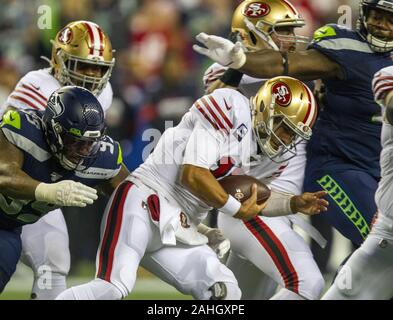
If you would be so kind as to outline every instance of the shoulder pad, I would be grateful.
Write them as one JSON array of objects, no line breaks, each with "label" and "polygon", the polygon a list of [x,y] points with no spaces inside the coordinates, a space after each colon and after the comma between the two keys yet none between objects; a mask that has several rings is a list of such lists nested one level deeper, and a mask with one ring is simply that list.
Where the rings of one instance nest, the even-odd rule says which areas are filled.
[{"label": "shoulder pad", "polygon": [[75,172],[76,176],[87,179],[102,180],[108,180],[116,176],[119,172],[123,161],[121,148],[119,143],[115,141],[108,136],[106,136],[101,143],[101,147],[97,158],[92,166],[81,172]]},{"label": "shoulder pad", "polygon": [[247,98],[236,90],[225,88],[215,90],[213,93],[204,96],[196,101],[191,109],[198,117],[206,128],[210,129],[213,128],[221,133],[225,136],[228,136],[238,122],[237,115],[241,114],[244,111],[249,115],[249,110],[243,110],[245,104],[248,108]]},{"label": "shoulder pad", "polygon": [[313,41],[318,41],[326,39],[335,38],[344,38],[348,37],[350,38],[354,36],[355,32],[345,27],[337,25],[338,24],[328,24],[316,30],[313,35]]},{"label": "shoulder pad", "polygon": [[389,67],[384,68],[375,74],[372,83],[372,87],[375,99],[376,102],[381,105],[387,94],[389,92],[393,89],[393,66],[389,66]]},{"label": "shoulder pad", "polygon": [[10,110],[4,114],[0,126],[4,134],[8,141],[23,151],[27,153],[36,159],[42,162],[48,160],[51,156],[47,149],[47,145],[39,116],[34,111],[30,112],[26,112],[14,110]]}]

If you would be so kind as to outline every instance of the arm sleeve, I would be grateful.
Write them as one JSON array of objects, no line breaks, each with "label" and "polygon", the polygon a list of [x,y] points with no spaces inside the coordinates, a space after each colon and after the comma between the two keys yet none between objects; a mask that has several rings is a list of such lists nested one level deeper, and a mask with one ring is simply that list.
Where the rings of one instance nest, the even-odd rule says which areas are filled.
[{"label": "arm sleeve", "polygon": [[14,89],[8,97],[3,107],[6,108],[10,106],[23,110],[26,109],[45,110],[47,103],[47,98],[40,88],[33,85],[32,82],[34,82],[36,78],[29,73],[20,80]]},{"label": "arm sleeve", "polygon": [[339,64],[344,74],[345,81],[346,80],[350,79],[353,72],[351,72],[355,62],[354,55],[347,54],[353,50],[357,51],[361,47],[368,44],[352,39],[346,36],[346,32],[338,27],[337,25],[329,24],[315,31],[313,38],[313,40],[307,49],[314,49],[325,55],[331,60]]}]

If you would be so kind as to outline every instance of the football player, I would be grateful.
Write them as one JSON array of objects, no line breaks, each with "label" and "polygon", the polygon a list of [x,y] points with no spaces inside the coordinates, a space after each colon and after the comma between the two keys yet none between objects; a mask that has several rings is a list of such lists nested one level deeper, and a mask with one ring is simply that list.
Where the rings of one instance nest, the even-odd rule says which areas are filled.
[{"label": "football player", "polygon": [[[97,24],[87,21],[76,21],[70,23],[58,32],[52,43],[52,52],[49,68],[31,71],[22,77],[0,111],[0,115],[8,109],[16,109],[23,110],[28,109],[45,110],[50,95],[56,90],[65,85],[78,85],[90,90],[97,98],[105,112],[110,108],[113,96],[111,85],[109,81],[115,61],[110,39]],[[60,208],[41,218],[37,223],[24,226],[22,230],[22,261],[33,269],[34,279],[31,297],[35,299],[53,299],[62,291],[66,289],[66,277],[70,268],[70,262],[69,241],[67,227]],[[42,266],[49,270],[46,274],[52,278],[51,286],[39,286],[38,281],[41,275],[39,271]]]},{"label": "football player", "polygon": [[[295,212],[303,212],[311,215],[326,210],[327,202],[323,198],[326,192],[309,193],[289,198],[290,206],[283,208],[278,201],[270,201],[260,204],[256,203],[256,185],[252,185],[252,196],[241,204],[235,197],[226,193],[217,180],[231,174],[235,169],[270,160],[270,156],[285,157],[295,152],[294,145],[299,139],[309,139],[316,109],[316,105],[309,94],[295,94],[286,108],[278,104],[272,90],[275,83],[282,83],[306,90],[303,83],[297,80],[283,77],[268,83],[252,101],[252,113],[250,107],[250,100],[234,89],[219,89],[197,100],[176,127],[166,130],[149,158],[121,184],[111,198],[111,204],[107,206],[96,263],[96,279],[88,283],[67,289],[56,299],[119,299],[128,295],[133,288],[136,278],[136,272],[140,262],[147,269],[185,294],[189,294],[198,299],[239,299],[241,295],[236,279],[231,271],[220,262],[212,250],[206,244],[208,240],[195,231],[212,207],[240,221],[251,219],[260,213],[268,216],[285,215]],[[293,102],[303,105],[301,109],[291,107]]]},{"label": "football player", "polygon": [[[67,86],[56,91],[50,96],[45,111],[32,110],[28,111],[12,110],[7,111],[0,122],[0,199],[0,293],[14,272],[21,253],[21,227],[36,222],[47,213],[63,206],[84,207],[97,199],[97,191],[91,187],[101,187],[104,192],[110,194],[121,181],[127,177],[128,171],[123,164],[120,145],[105,134],[104,113],[100,104],[91,92],[80,87]],[[48,245],[52,251],[60,250],[55,240]]]},{"label": "football player", "polygon": [[375,75],[373,82],[373,89],[376,101],[382,106],[383,121],[381,138],[382,144],[382,151],[380,160],[381,168],[381,179],[379,183],[375,198],[378,209],[378,213],[375,219],[370,233],[364,243],[353,254],[341,269],[333,284],[325,294],[322,299],[331,300],[369,300],[373,299],[380,300],[389,300],[393,295],[393,289],[391,285],[393,278],[393,223],[392,200],[393,188],[392,155],[393,147],[392,143],[393,129],[393,67],[388,67],[383,69]]},{"label": "football player", "polygon": [[[254,235],[254,231],[244,228],[244,224],[225,223],[225,217],[219,218],[219,226],[230,239],[234,249],[243,243],[250,250],[238,252],[232,251],[226,264],[234,273],[241,289],[243,299],[267,299],[272,297],[278,284],[284,287],[273,299],[297,299],[302,297],[308,299],[319,299],[324,287],[324,279],[314,260],[308,245],[291,227],[291,223],[300,224],[301,218],[293,216],[270,218],[261,216],[254,219],[264,227],[259,231],[271,241],[258,241],[259,234]],[[303,44],[307,43],[307,38],[295,35],[295,29],[305,25],[304,21],[296,9],[287,0],[265,0],[264,2],[271,9],[265,14],[254,14],[251,8],[261,5],[261,1],[248,1],[241,2],[234,12],[232,20],[232,31],[231,38],[236,38],[240,41],[247,52],[253,52],[269,47],[277,51],[292,52]],[[301,194],[303,189],[304,170],[306,163],[305,141],[296,146],[296,156],[289,160],[278,164],[272,161],[269,167],[255,167],[245,173],[260,179],[276,190],[290,194]],[[218,78],[223,77],[224,81],[237,75],[230,84],[231,87],[237,87],[247,97],[253,96],[265,80],[244,75],[236,70],[226,68],[215,63],[206,70],[203,80],[207,91],[211,92],[214,88],[228,86]],[[302,223],[302,227],[320,242],[320,236],[308,223]],[[285,86],[281,88],[277,87],[276,94],[290,92]],[[256,238],[259,246],[257,251],[251,250]],[[288,279],[297,279],[296,287]],[[257,269],[251,261],[258,261]],[[269,273],[269,278],[262,271]],[[286,256],[288,259],[279,259]]]},{"label": "football player", "polygon": [[[393,1],[363,0],[360,4],[360,14],[357,30],[352,30],[333,24],[321,28],[315,32],[313,41],[306,52],[278,52],[267,49],[263,51],[245,53],[239,42],[235,44],[223,38],[201,34],[197,37],[207,48],[194,46],[195,50],[210,57],[221,64],[254,76],[266,78],[279,75],[290,75],[305,80],[322,79],[326,87],[325,107],[321,112],[312,138],[307,146],[307,164],[305,172],[304,190],[317,190],[322,188],[328,192],[332,204],[324,217],[340,232],[356,245],[360,245],[369,233],[371,220],[376,210],[374,197],[380,175],[379,157],[381,149],[380,142],[381,121],[380,108],[374,101],[371,87],[372,77],[380,69],[392,65],[391,52],[393,48]],[[262,0],[259,6],[252,9],[253,14],[262,14]]]}]

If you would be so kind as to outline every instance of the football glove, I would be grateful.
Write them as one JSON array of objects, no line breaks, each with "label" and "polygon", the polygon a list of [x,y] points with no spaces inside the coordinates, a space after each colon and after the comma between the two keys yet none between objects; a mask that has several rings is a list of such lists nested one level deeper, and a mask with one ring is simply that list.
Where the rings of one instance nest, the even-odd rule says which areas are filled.
[{"label": "football glove", "polygon": [[59,206],[65,206],[86,207],[87,204],[91,204],[98,198],[96,190],[81,183],[70,180],[66,180],[50,184],[45,183],[41,183],[36,187],[35,194],[36,201],[40,201],[58,205]]},{"label": "football glove", "polygon": [[208,35],[205,33],[201,33],[196,36],[196,40],[202,43],[206,48],[202,47],[198,45],[193,45],[193,49],[197,52],[208,57],[213,60],[217,62],[223,66],[228,67],[234,69],[239,69],[245,64],[246,60],[246,56],[243,49],[242,44],[239,42],[233,43],[229,40],[221,37],[212,35]]},{"label": "football glove", "polygon": [[198,231],[203,234],[208,238],[208,244],[213,250],[217,255],[219,259],[222,259],[230,249],[230,241],[224,235],[221,230],[215,228],[211,228],[205,225],[201,224],[198,227]]}]

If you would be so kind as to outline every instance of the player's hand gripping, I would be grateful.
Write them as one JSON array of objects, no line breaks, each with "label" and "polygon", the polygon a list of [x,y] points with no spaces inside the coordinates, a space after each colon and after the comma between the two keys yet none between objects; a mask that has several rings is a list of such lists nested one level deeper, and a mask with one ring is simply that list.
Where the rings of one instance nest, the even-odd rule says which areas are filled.
[{"label": "player's hand gripping", "polygon": [[45,183],[40,183],[36,188],[35,192],[35,196],[36,200],[53,204],[60,206],[65,206],[86,207],[87,204],[91,204],[98,198],[96,190],[81,183],[70,180],[66,180],[56,183],[49,184]]},{"label": "player's hand gripping", "polygon": [[198,227],[198,231],[203,234],[208,238],[208,244],[213,250],[217,255],[219,259],[222,259],[225,255],[230,249],[230,243],[229,239],[226,238],[220,229],[215,228],[211,228],[205,225],[201,224]]},{"label": "player's hand gripping", "polygon": [[218,36],[210,35],[205,33],[201,33],[196,36],[197,40],[203,44],[206,48],[202,47],[198,45],[193,45],[193,49],[197,52],[208,57],[213,60],[217,62],[223,66],[235,69],[241,68],[245,64],[246,60],[246,56],[240,42],[233,43],[229,40]]},{"label": "player's hand gripping", "polygon": [[324,191],[318,191],[320,192],[310,193],[306,192],[300,195],[293,196],[291,199],[291,210],[295,213],[299,212],[308,215],[313,215],[321,213],[326,211],[329,204],[329,202],[322,198],[328,194]]},{"label": "player's hand gripping", "polygon": [[257,185],[253,184],[251,188],[252,194],[251,192],[251,196],[248,199],[243,202],[239,210],[234,216],[236,218],[240,219],[247,220],[251,219],[260,214],[262,210],[266,207],[266,201],[258,206],[257,201]]}]

